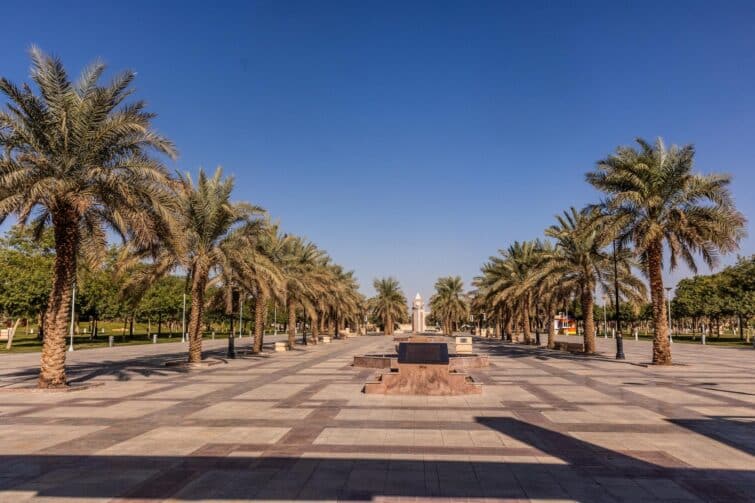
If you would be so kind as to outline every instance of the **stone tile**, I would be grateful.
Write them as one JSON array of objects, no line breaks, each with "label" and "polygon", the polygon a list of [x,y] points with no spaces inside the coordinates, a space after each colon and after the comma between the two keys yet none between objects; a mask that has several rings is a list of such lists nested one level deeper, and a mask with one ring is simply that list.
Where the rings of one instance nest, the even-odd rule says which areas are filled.
[{"label": "stone tile", "polygon": [[89,434],[107,428],[105,426],[62,425],[52,424],[26,424],[22,425],[10,424],[0,424],[0,454],[5,455],[31,453],[65,442],[77,439]]}]

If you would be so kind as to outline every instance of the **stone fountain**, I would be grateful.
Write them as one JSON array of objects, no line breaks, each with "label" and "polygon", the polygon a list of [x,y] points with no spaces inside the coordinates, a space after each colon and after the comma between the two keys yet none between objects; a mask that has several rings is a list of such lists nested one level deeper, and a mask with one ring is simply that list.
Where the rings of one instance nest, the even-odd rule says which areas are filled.
[{"label": "stone fountain", "polygon": [[478,394],[482,391],[481,384],[477,383],[467,374],[451,368],[447,344],[438,342],[399,342],[395,369],[392,365],[389,372],[379,374],[376,380],[365,384],[363,391],[368,394],[413,395],[449,395]]}]

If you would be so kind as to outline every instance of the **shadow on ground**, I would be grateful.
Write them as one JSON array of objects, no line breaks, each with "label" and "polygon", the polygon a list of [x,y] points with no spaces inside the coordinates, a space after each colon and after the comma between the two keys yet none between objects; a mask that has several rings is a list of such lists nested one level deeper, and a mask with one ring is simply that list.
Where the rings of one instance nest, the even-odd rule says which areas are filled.
[{"label": "shadow on ground", "polygon": [[[187,359],[187,349],[151,355],[146,355],[124,360],[107,360],[70,364],[66,366],[67,381],[71,384],[81,384],[99,377],[110,376],[119,381],[130,381],[134,375],[143,377],[172,375],[189,372],[185,367],[177,366],[165,366],[167,362]],[[39,374],[38,367],[31,367],[21,371],[4,374],[0,387],[4,384],[8,385],[17,384],[21,382],[35,382]],[[227,361],[227,349],[225,347],[203,351],[203,359]],[[251,353],[250,343],[242,343],[236,342],[236,358],[260,357]],[[263,346],[266,351],[273,351],[273,343],[267,343]]]},{"label": "shadow on ground", "polygon": [[[327,500],[343,499],[367,501],[386,497],[492,498],[573,499],[585,502],[626,501],[691,500],[695,497],[708,501],[745,502],[755,489],[755,470],[747,466],[740,470],[697,470],[659,451],[627,454],[610,450],[512,418],[479,417],[479,423],[525,443],[547,455],[559,458],[562,462],[518,462],[515,457],[508,461],[464,461],[463,449],[454,456],[459,460],[403,460],[387,454],[363,459],[356,451],[346,457],[306,456],[269,452],[260,457],[244,457],[244,444],[233,445],[234,456],[221,455],[222,446],[217,455],[163,456],[75,456],[56,455],[0,456],[0,491],[31,492],[45,497],[72,498],[85,501],[89,498],[120,498],[124,501],[172,498],[187,501],[204,499],[273,501],[284,499]],[[417,449],[409,446],[405,453],[416,453]],[[315,446],[302,445],[297,447],[304,451]]]}]

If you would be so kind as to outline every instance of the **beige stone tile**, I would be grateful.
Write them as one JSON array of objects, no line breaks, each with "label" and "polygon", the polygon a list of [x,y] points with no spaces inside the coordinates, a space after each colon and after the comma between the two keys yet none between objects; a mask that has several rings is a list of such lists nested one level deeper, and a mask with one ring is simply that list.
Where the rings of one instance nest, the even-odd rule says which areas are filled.
[{"label": "beige stone tile", "polygon": [[33,412],[27,415],[33,417],[85,418],[121,419],[126,418],[139,418],[159,411],[179,403],[178,401],[156,400],[129,400],[106,406],[86,406],[82,407],[64,406]]},{"label": "beige stone tile", "polygon": [[306,384],[275,383],[273,384],[265,384],[235,397],[237,399],[269,399],[273,398],[279,400],[285,399],[297,393],[307,387],[309,386]]},{"label": "beige stone tile", "polygon": [[99,451],[96,455],[138,455],[169,456],[186,455],[209,443],[252,443],[271,444],[277,442],[290,428],[266,427],[235,427],[231,428],[213,427],[178,426],[176,427],[162,427],[151,430],[143,434]]},{"label": "beige stone tile", "polygon": [[661,386],[631,386],[627,388],[635,393],[671,404],[678,405],[686,404],[693,405],[716,405],[721,403],[718,400],[689,393],[676,388]]},{"label": "beige stone tile", "polygon": [[321,390],[314,394],[312,398],[314,400],[347,399],[352,399],[362,394],[361,391],[363,387],[363,383],[357,384],[331,384],[327,385]]},{"label": "beige stone tile", "polygon": [[197,383],[168,389],[149,395],[148,398],[153,399],[191,399],[228,387],[227,385],[217,384]]},{"label": "beige stone tile", "polygon": [[237,401],[232,401],[216,404],[200,410],[188,416],[192,418],[208,420],[233,419],[243,420],[248,419],[292,420],[299,419],[303,419],[311,413],[313,409],[309,408],[274,408],[277,402]]},{"label": "beige stone tile", "polygon": [[42,425],[26,424],[22,425],[12,424],[0,424],[0,455],[32,453],[62,443],[77,439],[105,428],[105,426],[59,425],[52,424]]},{"label": "beige stone tile", "polygon": [[0,417],[10,414],[13,414],[21,412],[32,409],[32,406],[26,406],[10,405],[0,404]]},{"label": "beige stone tile", "polygon": [[580,411],[564,411],[560,410],[550,411],[544,411],[543,415],[552,421],[558,423],[581,423],[622,424],[666,424],[664,416],[640,407],[625,405],[584,405]]}]

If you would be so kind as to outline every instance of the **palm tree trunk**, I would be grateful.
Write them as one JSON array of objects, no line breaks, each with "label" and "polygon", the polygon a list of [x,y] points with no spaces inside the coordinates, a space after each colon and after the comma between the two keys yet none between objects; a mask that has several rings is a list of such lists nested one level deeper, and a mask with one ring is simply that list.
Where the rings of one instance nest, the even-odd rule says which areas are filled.
[{"label": "palm tree trunk", "polygon": [[[291,299],[289,299],[288,306],[288,345],[290,349],[293,349],[295,344],[296,326],[296,306],[295,302]],[[304,332],[304,336],[306,339],[306,330],[302,332]]]},{"label": "palm tree trunk", "polygon": [[553,302],[549,302],[547,306],[547,313],[548,335],[548,339],[547,346],[550,350],[555,348],[555,335],[556,337],[554,321],[555,315],[555,310],[553,304]]},{"label": "palm tree trunk", "polygon": [[584,323],[584,352],[589,354],[594,353],[596,348],[594,314],[594,302],[592,288],[590,285],[584,285],[581,294],[581,305]]},{"label": "palm tree trunk", "polygon": [[648,250],[648,274],[650,285],[653,314],[654,337],[653,344],[653,364],[672,364],[671,353],[668,336],[667,316],[662,275],[662,243],[658,241],[650,246]]},{"label": "palm tree trunk", "polygon": [[522,304],[522,309],[521,313],[522,317],[524,341],[527,345],[531,343],[530,315],[529,308],[529,295],[527,295],[524,300]]},{"label": "palm tree trunk", "polygon": [[264,335],[265,315],[267,311],[267,296],[264,292],[260,291],[256,300],[255,307],[255,318],[253,352],[258,353],[262,352]]},{"label": "palm tree trunk", "polygon": [[388,336],[392,335],[392,332],[393,322],[391,317],[389,313],[387,316],[386,314],[385,327],[384,334]]},{"label": "palm tree trunk", "polygon": [[202,359],[202,347],[201,326],[204,304],[204,298],[205,290],[208,278],[208,271],[201,267],[195,267],[191,289],[191,295],[190,316],[188,329],[189,345],[188,363],[199,363]]},{"label": "palm tree trunk", "polygon": [[[312,338],[313,342],[316,344],[319,337],[319,325],[320,319],[319,314],[315,313],[312,318],[311,322]],[[306,345],[306,337],[302,340],[304,340]]]},{"label": "palm tree trunk", "polygon": [[503,339],[507,339],[511,342],[514,342],[513,329],[513,313],[509,312],[506,316],[506,322],[505,320]]},{"label": "palm tree trunk", "polygon": [[62,387],[66,385],[65,367],[66,345],[66,330],[71,304],[73,284],[75,280],[79,239],[77,218],[72,210],[53,215],[56,254],[54,263],[52,288],[50,294],[44,321],[44,335],[38,386],[42,388]]}]

